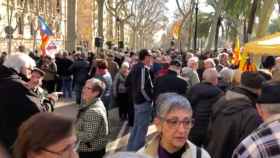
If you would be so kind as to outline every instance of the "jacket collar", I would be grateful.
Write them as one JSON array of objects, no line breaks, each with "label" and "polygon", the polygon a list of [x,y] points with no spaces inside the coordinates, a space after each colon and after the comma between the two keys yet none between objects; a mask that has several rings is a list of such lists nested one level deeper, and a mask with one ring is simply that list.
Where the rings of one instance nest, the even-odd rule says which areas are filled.
[{"label": "jacket collar", "polygon": [[[156,136],[154,136],[154,137],[149,143],[144,146],[144,154],[145,154],[151,157],[158,157],[158,152],[160,140],[160,134],[156,134]],[[182,154],[184,155],[185,152],[191,148],[192,148],[193,145],[188,141],[186,139],[186,148],[184,153]]]}]

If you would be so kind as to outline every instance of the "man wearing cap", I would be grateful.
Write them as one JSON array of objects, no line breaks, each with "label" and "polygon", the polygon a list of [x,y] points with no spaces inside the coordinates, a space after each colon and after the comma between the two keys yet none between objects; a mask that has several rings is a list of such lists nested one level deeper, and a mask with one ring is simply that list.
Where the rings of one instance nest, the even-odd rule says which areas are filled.
[{"label": "man wearing cap", "polygon": [[50,112],[54,111],[54,107],[55,103],[58,99],[57,93],[53,92],[55,93],[48,94],[44,89],[40,87],[42,85],[42,81],[45,75],[45,72],[38,68],[34,68],[32,71],[30,80],[27,83],[27,87],[39,97],[41,102],[44,106],[44,111],[48,111]]},{"label": "man wearing cap", "polygon": [[261,86],[265,79],[257,72],[244,72],[241,76],[241,85],[237,87],[233,87],[232,89],[227,91],[224,96],[217,101],[213,106],[210,120],[208,138],[209,138],[208,143],[207,149],[211,156],[217,158],[231,158],[233,151],[241,141],[260,125],[262,122],[260,117],[257,112],[255,104],[258,96],[261,90]]},{"label": "man wearing cap", "polygon": [[243,140],[235,150],[232,157],[235,158],[241,158],[245,157],[254,158],[273,158],[280,157],[280,145],[279,141],[280,127],[280,95],[279,91],[280,87],[280,81],[273,81],[267,83],[262,86],[262,91],[257,101],[256,107],[259,114],[264,121],[256,130]]},{"label": "man wearing cap", "polygon": [[152,58],[150,50],[146,49],[142,49],[139,53],[139,62],[135,65],[133,67],[128,76],[125,84],[129,92],[132,96],[134,107],[134,122],[130,137],[128,143],[127,149],[130,151],[136,151],[142,147],[145,143],[145,139],[149,124],[151,120],[152,110],[153,89],[153,85],[150,72],[150,67],[152,64]]},{"label": "man wearing cap", "polygon": [[158,78],[155,83],[154,93],[155,99],[156,101],[156,99],[160,94],[168,92],[174,92],[182,95],[186,95],[186,90],[187,92],[188,85],[187,81],[186,81],[179,76],[181,70],[182,64],[179,60],[173,59],[175,60],[172,60],[169,66],[168,71],[166,75]]}]

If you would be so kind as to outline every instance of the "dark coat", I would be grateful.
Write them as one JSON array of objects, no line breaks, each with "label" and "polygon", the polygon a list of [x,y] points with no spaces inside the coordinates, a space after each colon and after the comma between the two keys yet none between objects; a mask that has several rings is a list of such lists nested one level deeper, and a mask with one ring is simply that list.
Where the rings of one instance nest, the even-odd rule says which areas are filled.
[{"label": "dark coat", "polygon": [[74,76],[74,83],[77,85],[82,87],[87,79],[89,78],[89,69],[90,67],[89,62],[83,59],[77,59],[79,60],[75,61],[74,62],[69,68],[69,72],[73,74]]},{"label": "dark coat", "polygon": [[145,67],[145,66],[142,62],[138,62],[140,63],[134,65],[128,76],[125,84],[128,90],[128,92],[132,94],[132,96],[134,104],[140,104],[146,102],[152,102],[153,92],[153,86],[151,73],[149,69]]},{"label": "dark coat", "polygon": [[193,117],[195,121],[193,127],[190,132],[189,138],[192,142],[198,146],[201,146],[206,144],[207,140],[207,134],[209,121],[211,113],[211,109],[213,105],[223,94],[222,89],[221,91],[218,87],[206,82],[202,82],[195,85],[188,91],[188,95],[187,95],[192,107],[193,111]]},{"label": "dark coat", "polygon": [[187,91],[188,85],[187,81],[179,77],[175,71],[168,70],[168,73],[165,75],[156,79],[155,84],[154,92],[155,100],[160,94],[164,93],[169,92],[174,92],[185,96]]},{"label": "dark coat", "polygon": [[234,149],[239,145],[242,140],[261,124],[261,120],[256,110],[255,105],[255,100],[257,99],[257,95],[243,88],[238,87],[233,89],[226,92],[225,96],[221,98],[213,105],[212,112],[212,116],[210,121],[208,137],[209,138],[208,143],[207,149],[211,156],[217,158],[231,158]]},{"label": "dark coat", "polygon": [[18,132],[17,134],[18,129],[23,122],[33,115],[43,110],[40,102],[40,98],[37,97],[36,94],[31,91],[26,87],[24,82],[20,78],[15,71],[4,66],[0,66],[0,104],[1,102],[0,111],[0,142],[2,142],[4,146],[10,149],[11,145],[15,142]]},{"label": "dark coat", "polygon": [[57,66],[58,72],[57,72],[60,77],[67,77],[71,76],[71,72],[69,70],[70,67],[73,63],[73,61],[67,58],[64,58],[57,60]]}]

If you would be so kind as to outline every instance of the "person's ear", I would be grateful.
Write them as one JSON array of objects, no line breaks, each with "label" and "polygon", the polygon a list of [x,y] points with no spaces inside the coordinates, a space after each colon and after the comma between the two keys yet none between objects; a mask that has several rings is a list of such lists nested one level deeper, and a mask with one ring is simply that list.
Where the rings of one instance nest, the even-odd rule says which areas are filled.
[{"label": "person's ear", "polygon": [[261,118],[264,119],[265,117],[265,113],[263,109],[260,104],[256,104],[257,111]]},{"label": "person's ear", "polygon": [[154,119],[154,123],[156,127],[159,132],[162,130],[161,119],[159,117],[155,117]]}]

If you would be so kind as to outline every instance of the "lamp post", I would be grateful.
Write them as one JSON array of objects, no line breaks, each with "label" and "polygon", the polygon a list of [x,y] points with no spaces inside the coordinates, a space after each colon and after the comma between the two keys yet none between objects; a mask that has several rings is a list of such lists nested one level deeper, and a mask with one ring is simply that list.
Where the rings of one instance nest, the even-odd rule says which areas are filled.
[{"label": "lamp post", "polygon": [[197,27],[198,17],[198,2],[199,4],[198,0],[194,3],[195,7],[195,25],[194,40],[194,48],[193,46],[195,52],[197,49],[197,33],[198,27],[197,29],[198,25]]},{"label": "lamp post", "polygon": [[119,49],[119,45],[120,39],[119,40],[120,37],[120,18],[118,17],[116,18],[117,26],[117,44]]}]

